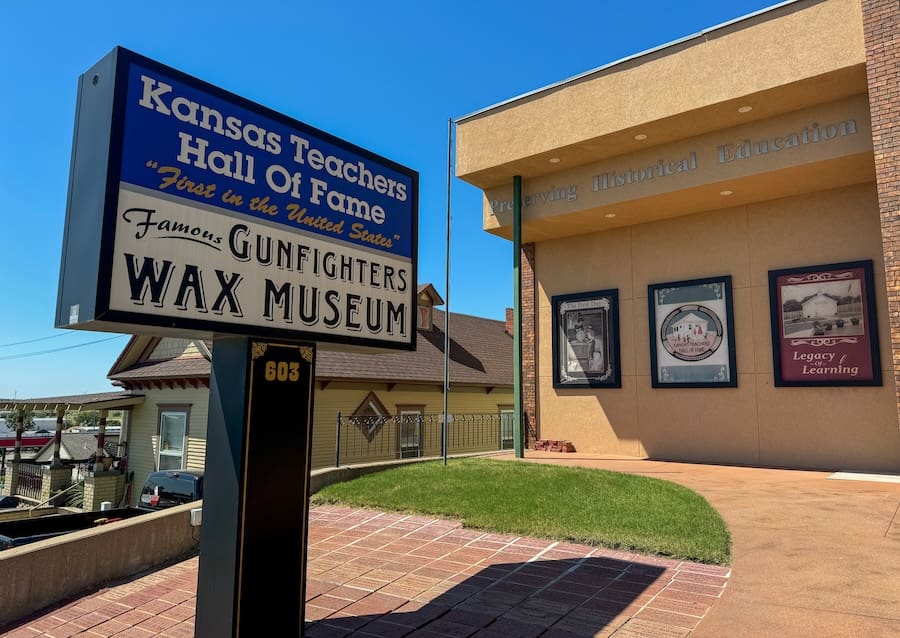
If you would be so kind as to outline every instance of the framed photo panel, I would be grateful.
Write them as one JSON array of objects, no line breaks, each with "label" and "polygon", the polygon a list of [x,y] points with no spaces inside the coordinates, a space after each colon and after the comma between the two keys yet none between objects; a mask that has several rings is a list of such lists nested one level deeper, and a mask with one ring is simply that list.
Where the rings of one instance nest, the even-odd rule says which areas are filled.
[{"label": "framed photo panel", "polygon": [[618,290],[609,290],[562,295],[552,297],[553,326],[553,387],[558,388],[599,387],[621,388],[621,382],[618,315]]},{"label": "framed photo panel", "polygon": [[651,369],[651,380],[653,388],[676,387],[737,387],[735,357],[731,275],[648,285]]},{"label": "framed photo panel", "polygon": [[773,353],[774,382],[776,386],[875,386],[882,385],[873,278],[873,261],[858,261],[769,271],[769,284]]}]

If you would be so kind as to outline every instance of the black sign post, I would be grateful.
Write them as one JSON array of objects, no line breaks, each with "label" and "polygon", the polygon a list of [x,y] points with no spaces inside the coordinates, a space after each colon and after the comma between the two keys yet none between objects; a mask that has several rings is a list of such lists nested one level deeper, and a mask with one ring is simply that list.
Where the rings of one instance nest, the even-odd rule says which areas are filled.
[{"label": "black sign post", "polygon": [[244,337],[225,336],[214,340],[206,458],[206,470],[195,635],[199,638],[251,637],[260,635],[262,626],[270,635],[302,636],[304,609],[315,346],[309,343],[273,342]]}]

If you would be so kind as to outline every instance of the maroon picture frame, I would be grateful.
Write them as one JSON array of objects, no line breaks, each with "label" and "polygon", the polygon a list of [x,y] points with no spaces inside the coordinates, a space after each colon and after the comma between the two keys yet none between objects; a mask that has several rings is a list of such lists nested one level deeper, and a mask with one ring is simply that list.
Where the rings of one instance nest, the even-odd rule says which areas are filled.
[{"label": "maroon picture frame", "polygon": [[866,260],[769,271],[769,281],[774,377],[775,386],[881,386],[882,382],[872,260]]}]

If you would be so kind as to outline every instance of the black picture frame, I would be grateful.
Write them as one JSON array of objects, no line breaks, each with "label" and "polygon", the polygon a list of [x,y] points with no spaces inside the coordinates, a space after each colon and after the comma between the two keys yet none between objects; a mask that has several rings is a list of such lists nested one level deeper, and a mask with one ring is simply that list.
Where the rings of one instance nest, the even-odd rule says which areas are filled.
[{"label": "black picture frame", "polygon": [[732,277],[727,275],[713,277],[652,284],[648,285],[648,296],[651,372],[652,388],[698,388],[737,387],[736,355],[734,333],[732,289]]},{"label": "black picture frame", "polygon": [[778,387],[882,386],[882,378],[872,259],[857,261],[788,268],[768,271],[774,384]]},{"label": "black picture frame", "polygon": [[553,316],[553,388],[621,388],[621,362],[620,355],[618,307],[618,289],[610,289],[553,296],[551,301]]}]

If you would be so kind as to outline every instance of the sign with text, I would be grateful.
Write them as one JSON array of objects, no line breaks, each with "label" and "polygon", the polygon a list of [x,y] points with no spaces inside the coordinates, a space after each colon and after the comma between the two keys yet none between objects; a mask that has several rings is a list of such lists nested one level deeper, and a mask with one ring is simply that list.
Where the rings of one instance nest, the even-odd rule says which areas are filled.
[{"label": "sign with text", "polygon": [[551,300],[553,315],[552,349],[553,353],[553,388],[599,387],[621,388],[621,365],[618,322],[618,289],[553,296]]},{"label": "sign with text", "polygon": [[[214,340],[203,510],[203,528],[201,532],[195,634],[197,638],[237,638],[263,635],[300,636],[303,631],[309,508],[316,347],[314,343],[259,340],[246,337],[218,336]],[[272,587],[273,569],[279,572],[278,587]]]},{"label": "sign with text", "polygon": [[[244,461],[239,486],[241,493],[238,513],[244,523],[237,549],[239,566],[236,599],[238,635],[253,636],[267,616],[278,627],[287,635],[299,635],[303,626],[303,613],[298,614],[299,601],[304,601],[305,578],[287,578],[277,593],[266,585],[271,581],[273,563],[292,574],[305,574],[308,531],[308,511],[314,381],[314,344],[292,344],[251,341],[250,365],[248,375],[249,386],[244,444]],[[283,417],[285,405],[290,405],[299,425],[276,437],[264,429]],[[295,621],[297,626],[287,626],[288,621]]]},{"label": "sign with text", "polygon": [[[274,336],[403,349],[415,347],[416,241],[418,173],[391,161],[160,64],[118,48],[81,78],[57,320],[60,327],[132,332],[135,326],[157,326],[160,332],[191,335],[221,333]],[[83,281],[94,276],[95,290]]]},{"label": "sign with text", "polygon": [[[664,196],[721,182],[761,175],[783,169],[795,169],[871,151],[871,125],[867,102],[858,96],[667,143],[645,147],[638,145],[630,152],[603,157],[525,180],[522,193],[523,223],[584,212],[584,220],[598,219],[596,231],[609,226],[605,213],[618,214],[616,208],[643,198]],[[513,205],[511,183],[485,189],[484,209],[486,229],[511,226]],[[825,170],[818,175],[823,189],[838,186]],[[568,233],[562,229],[550,232]]]},{"label": "sign with text", "polygon": [[775,386],[829,386],[882,385],[875,305],[872,260],[769,271]]},{"label": "sign with text", "polygon": [[651,371],[651,383],[654,388],[677,387],[684,388],[737,387],[732,292],[732,276],[726,275],[716,277],[648,285]]}]

